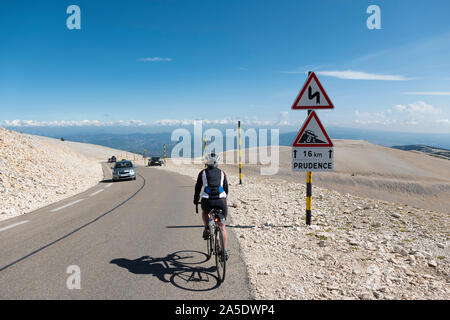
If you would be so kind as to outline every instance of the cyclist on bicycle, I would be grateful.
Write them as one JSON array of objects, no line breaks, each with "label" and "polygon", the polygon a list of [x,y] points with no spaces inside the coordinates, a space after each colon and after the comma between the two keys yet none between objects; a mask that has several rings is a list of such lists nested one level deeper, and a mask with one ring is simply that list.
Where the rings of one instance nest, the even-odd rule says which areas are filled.
[{"label": "cyclist on bicycle", "polygon": [[205,227],[203,233],[203,238],[206,240],[210,237],[208,223],[209,221],[208,214],[213,208],[223,210],[218,224],[222,231],[224,239],[224,245],[226,249],[227,237],[225,227],[225,223],[227,215],[227,203],[226,199],[228,194],[228,184],[226,176],[222,170],[218,168],[219,155],[212,153],[207,155],[206,162],[207,167],[199,173],[195,187],[194,204],[198,203],[200,199],[200,193],[203,185],[204,188],[201,194],[201,204],[203,223]]}]

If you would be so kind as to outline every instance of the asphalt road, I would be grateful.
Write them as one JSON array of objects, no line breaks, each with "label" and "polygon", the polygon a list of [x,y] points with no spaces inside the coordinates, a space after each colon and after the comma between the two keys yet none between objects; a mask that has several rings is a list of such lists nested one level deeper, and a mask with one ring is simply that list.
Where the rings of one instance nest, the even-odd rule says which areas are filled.
[{"label": "asphalt road", "polygon": [[196,214],[192,203],[194,184],[192,178],[153,168],[137,167],[138,178],[134,181],[110,182],[110,173],[105,164],[105,180],[86,192],[30,213],[0,223],[0,299],[251,299],[245,265],[241,258],[237,240],[229,227],[229,247],[230,257],[227,264],[227,275],[224,283],[218,284],[214,259],[206,260],[205,251],[206,245],[202,237],[201,216]]}]

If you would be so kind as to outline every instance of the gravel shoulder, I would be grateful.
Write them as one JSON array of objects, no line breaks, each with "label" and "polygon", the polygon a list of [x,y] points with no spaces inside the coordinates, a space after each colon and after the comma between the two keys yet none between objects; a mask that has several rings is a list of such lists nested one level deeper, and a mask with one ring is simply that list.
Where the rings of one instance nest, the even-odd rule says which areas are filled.
[{"label": "gravel shoulder", "polygon": [[[381,146],[358,140],[341,140],[333,140],[335,147],[335,170],[331,172],[322,172],[314,173],[312,177],[314,186],[363,197],[409,205],[428,210],[450,213],[450,161],[446,159],[440,159],[426,154],[400,150]],[[280,146],[279,151],[279,170],[273,177],[293,183],[305,181],[305,173],[293,173],[291,167],[291,147]],[[244,166],[243,171],[244,175],[259,176],[261,167],[259,164],[248,164],[248,159],[253,159],[252,163],[256,163],[256,159],[261,155],[261,151],[257,147],[243,150]],[[224,158],[228,160],[237,159],[237,151],[227,151]],[[237,170],[235,165],[226,165],[222,167],[228,172]]]},{"label": "gravel shoulder", "polygon": [[[239,185],[236,166],[233,170],[226,171],[230,185],[229,201],[231,221],[229,226],[236,234],[248,272],[253,296],[257,299],[448,299],[450,290],[449,240],[450,234],[449,214],[397,203],[366,198],[313,186],[313,213],[312,226],[305,226],[305,184],[246,172],[243,185]],[[177,164],[169,160],[166,169],[190,176],[194,179],[202,168],[201,164]]]}]

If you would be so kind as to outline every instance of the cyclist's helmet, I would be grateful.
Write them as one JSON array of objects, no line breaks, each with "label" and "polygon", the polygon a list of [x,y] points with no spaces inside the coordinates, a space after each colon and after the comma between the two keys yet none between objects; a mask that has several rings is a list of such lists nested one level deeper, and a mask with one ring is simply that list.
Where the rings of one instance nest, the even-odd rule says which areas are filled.
[{"label": "cyclist's helmet", "polygon": [[209,153],[206,158],[206,162],[207,166],[212,167],[218,167],[219,158],[220,158],[218,154],[214,153]]}]

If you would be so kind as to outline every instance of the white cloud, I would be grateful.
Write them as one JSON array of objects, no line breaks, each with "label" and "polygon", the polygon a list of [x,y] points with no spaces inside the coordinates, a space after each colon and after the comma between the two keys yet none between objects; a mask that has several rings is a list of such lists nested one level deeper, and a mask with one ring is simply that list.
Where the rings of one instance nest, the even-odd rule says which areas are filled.
[{"label": "white cloud", "polygon": [[408,104],[398,104],[390,108],[376,112],[362,112],[356,111],[353,123],[361,126],[368,125],[372,125],[375,129],[384,126],[388,129],[399,128],[417,130],[418,127],[422,130],[426,130],[431,128],[435,129],[439,129],[439,126],[446,125],[450,123],[446,117],[445,120],[442,116],[446,116],[442,110],[424,102],[423,100]]},{"label": "white cloud", "polygon": [[356,124],[367,125],[382,125],[386,126],[395,124],[398,122],[395,120],[387,120],[389,119],[383,120],[369,120],[371,119],[365,120],[357,119],[354,121]]},{"label": "white cloud", "polygon": [[432,114],[438,114],[442,111],[422,101],[418,101],[407,105],[400,105],[400,104],[393,107],[394,110],[400,112],[407,112],[413,114],[425,114],[423,113]]},{"label": "white cloud", "polygon": [[178,126],[193,125],[195,120],[186,120],[168,119],[161,119],[163,120],[158,120],[154,122],[153,121],[153,125],[162,126]]},{"label": "white cloud", "polygon": [[356,124],[365,125],[392,125],[397,123],[397,120],[389,116],[387,111],[377,112],[363,112],[355,111],[355,115],[356,117],[354,121]]},{"label": "white cloud", "polygon": [[281,111],[279,114],[278,120],[278,124],[281,125],[290,125],[289,118],[289,112],[285,111]]},{"label": "white cloud", "polygon": [[402,105],[398,104],[400,105],[395,105],[393,108],[394,110],[402,112],[402,111],[406,110],[407,107],[404,105]]},{"label": "white cloud", "polygon": [[155,57],[146,57],[148,58],[143,58],[139,59],[139,61],[144,62],[153,62],[168,61],[172,61],[172,58]]},{"label": "white cloud", "polygon": [[416,95],[433,96],[450,96],[450,91],[444,91],[440,92],[405,92],[402,94],[409,95]]},{"label": "white cloud", "polygon": [[283,120],[282,121],[283,117],[280,117],[278,121],[253,119],[248,119],[228,118],[215,120],[205,119],[197,119],[193,120],[189,119],[182,120],[172,119],[166,119],[158,120],[152,123],[153,125],[162,126],[186,126],[193,125],[195,121],[202,121],[202,124],[207,125],[232,125],[237,124],[238,120],[241,120],[242,125],[263,126],[285,125],[289,125],[288,121]]},{"label": "white cloud", "polygon": [[130,120],[126,121],[122,120],[114,122],[104,122],[97,120],[65,121],[67,120],[55,121],[46,121],[24,120],[5,120],[2,125],[6,127],[71,127],[94,126],[98,127],[111,126],[144,126],[148,124],[140,120]]},{"label": "white cloud", "polygon": [[108,121],[91,120],[71,121],[64,120],[58,121],[46,121],[24,120],[5,120],[1,125],[5,127],[85,127],[89,126],[104,127],[120,126],[125,127],[152,126],[188,126],[192,125],[197,121],[201,120],[204,125],[235,125],[239,119],[243,125],[252,126],[287,126],[292,125],[289,121],[288,112],[280,112],[277,120],[262,120],[255,118],[240,118],[234,117],[219,119],[162,119],[149,123],[139,120],[130,120]]},{"label": "white cloud", "polygon": [[360,71],[346,70],[342,71],[317,71],[316,74],[326,76],[335,77],[341,79],[364,80],[372,80],[393,81],[401,81],[410,80],[409,78],[399,75],[388,75],[368,73]]}]

